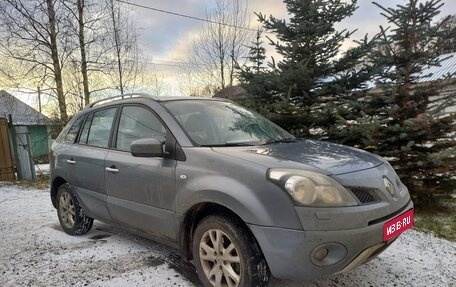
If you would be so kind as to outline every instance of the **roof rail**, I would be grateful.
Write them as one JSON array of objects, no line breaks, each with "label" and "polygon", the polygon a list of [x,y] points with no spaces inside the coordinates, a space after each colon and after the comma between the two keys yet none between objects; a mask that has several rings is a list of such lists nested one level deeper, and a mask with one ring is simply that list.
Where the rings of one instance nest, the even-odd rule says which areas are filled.
[{"label": "roof rail", "polygon": [[106,102],[106,103],[124,99],[129,98],[152,98],[152,96],[148,94],[144,93],[127,93],[129,94],[124,94],[106,98],[95,101],[90,103],[83,108],[85,109],[90,108],[95,106]]}]

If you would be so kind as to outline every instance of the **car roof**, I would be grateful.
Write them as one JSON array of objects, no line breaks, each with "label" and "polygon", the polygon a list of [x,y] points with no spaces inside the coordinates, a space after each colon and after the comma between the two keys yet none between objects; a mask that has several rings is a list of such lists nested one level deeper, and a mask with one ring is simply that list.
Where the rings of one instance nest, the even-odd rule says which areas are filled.
[{"label": "car roof", "polygon": [[147,99],[159,102],[180,101],[184,100],[193,101],[209,100],[210,101],[229,101],[222,98],[210,98],[202,97],[180,96],[155,96],[145,93],[130,93],[128,94],[124,94],[106,98],[90,103],[84,108],[85,110],[93,108],[96,106],[101,106],[109,103],[110,104],[118,102],[123,103],[121,102],[136,99],[143,99],[147,100]]}]

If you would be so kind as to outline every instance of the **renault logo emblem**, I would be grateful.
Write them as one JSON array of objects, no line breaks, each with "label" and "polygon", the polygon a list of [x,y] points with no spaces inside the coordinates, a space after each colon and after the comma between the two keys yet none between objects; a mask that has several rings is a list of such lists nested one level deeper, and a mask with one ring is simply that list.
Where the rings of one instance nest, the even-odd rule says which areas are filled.
[{"label": "renault logo emblem", "polygon": [[394,195],[394,187],[390,180],[388,178],[384,177],[383,179],[386,190],[392,195]]}]

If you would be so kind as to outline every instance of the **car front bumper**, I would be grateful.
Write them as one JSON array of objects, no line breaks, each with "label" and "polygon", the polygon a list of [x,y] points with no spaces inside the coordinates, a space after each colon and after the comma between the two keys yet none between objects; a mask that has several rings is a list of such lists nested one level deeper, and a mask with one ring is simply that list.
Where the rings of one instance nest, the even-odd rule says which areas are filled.
[{"label": "car front bumper", "polygon": [[[387,248],[395,239],[383,242],[383,225],[398,214],[394,214],[381,221],[363,228],[346,230],[324,231],[308,231],[269,227],[247,224],[259,243],[272,274],[275,278],[290,279],[309,279],[340,272],[346,272],[375,257]],[[404,212],[413,208],[413,204],[410,200],[400,211]],[[321,249],[326,249],[327,255],[321,253]],[[315,259],[325,257],[321,261]]]}]

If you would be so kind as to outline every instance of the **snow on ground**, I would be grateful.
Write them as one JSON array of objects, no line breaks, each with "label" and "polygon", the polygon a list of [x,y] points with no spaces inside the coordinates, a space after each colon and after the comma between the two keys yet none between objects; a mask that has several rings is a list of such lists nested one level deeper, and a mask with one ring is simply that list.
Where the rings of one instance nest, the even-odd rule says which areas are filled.
[{"label": "snow on ground", "polygon": [[[54,209],[51,204],[48,191],[31,189],[23,190],[14,185],[0,183],[0,286],[154,286],[198,286],[198,281],[193,266],[180,260],[178,251],[127,232],[122,231],[96,220],[93,229],[86,235],[74,237],[65,234],[61,229]],[[456,286],[456,243],[436,238],[430,235],[415,231],[408,231],[395,242],[390,248],[377,258],[349,273],[336,275],[313,281],[292,281],[271,279],[270,286],[276,287],[323,286]]]},{"label": "snow on ground", "polygon": [[47,164],[35,164],[35,172],[37,175],[40,174],[49,174],[50,171],[50,167],[49,163],[45,163]]}]

